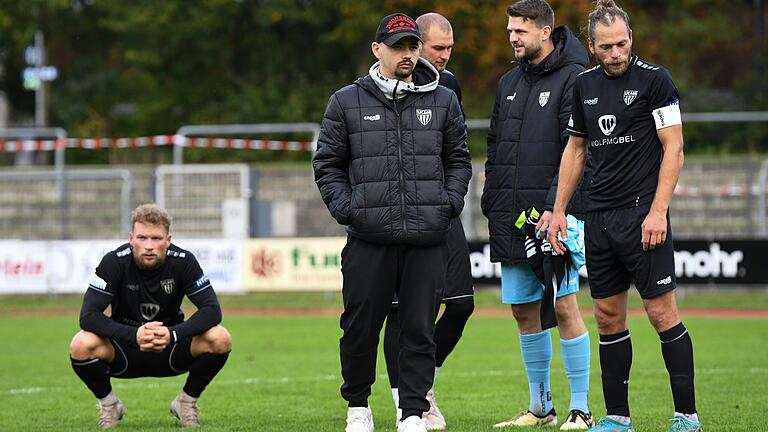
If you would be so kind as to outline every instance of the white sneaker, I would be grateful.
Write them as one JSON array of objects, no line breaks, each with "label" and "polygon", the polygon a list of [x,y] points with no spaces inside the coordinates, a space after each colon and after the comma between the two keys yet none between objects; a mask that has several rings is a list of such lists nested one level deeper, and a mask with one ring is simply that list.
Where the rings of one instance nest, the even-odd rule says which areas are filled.
[{"label": "white sneaker", "polygon": [[369,407],[350,407],[348,409],[345,432],[374,432],[374,426],[372,413]]},{"label": "white sneaker", "polygon": [[396,417],[395,428],[396,430],[399,426],[402,416],[402,409],[398,408],[396,408]]},{"label": "white sneaker", "polygon": [[446,430],[446,422],[443,415],[437,406],[434,393],[434,389],[432,387],[427,394],[426,397],[430,405],[430,409],[422,415],[427,430]]},{"label": "white sneaker", "polygon": [[401,421],[398,427],[397,432],[426,432],[427,430],[426,426],[422,418],[415,416],[408,416],[405,420]]}]

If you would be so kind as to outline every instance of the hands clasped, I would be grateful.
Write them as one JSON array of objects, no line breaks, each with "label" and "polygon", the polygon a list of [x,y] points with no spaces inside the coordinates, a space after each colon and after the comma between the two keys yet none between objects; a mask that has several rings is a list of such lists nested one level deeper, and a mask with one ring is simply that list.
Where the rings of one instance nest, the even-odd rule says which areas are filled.
[{"label": "hands clasped", "polygon": [[171,340],[170,331],[162,322],[153,321],[144,324],[138,328],[136,335],[136,339],[141,351],[161,352],[170,344]]}]

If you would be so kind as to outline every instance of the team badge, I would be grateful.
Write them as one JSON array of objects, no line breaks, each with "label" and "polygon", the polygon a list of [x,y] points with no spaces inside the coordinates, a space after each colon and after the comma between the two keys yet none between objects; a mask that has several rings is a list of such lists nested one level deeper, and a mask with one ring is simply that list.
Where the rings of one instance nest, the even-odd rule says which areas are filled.
[{"label": "team badge", "polygon": [[140,311],[141,315],[145,320],[150,321],[157,315],[160,310],[160,306],[156,304],[152,303],[140,303]]},{"label": "team badge", "polygon": [[160,281],[160,284],[163,290],[167,294],[171,294],[173,291],[175,286],[174,279],[166,279]]},{"label": "team badge", "polygon": [[421,124],[425,126],[431,121],[432,115],[432,110],[430,109],[416,109],[416,114],[418,119]]},{"label": "team badge", "polygon": [[623,95],[623,99],[626,105],[629,106],[635,99],[639,91],[635,90],[625,90]]},{"label": "team badge", "polygon": [[550,94],[550,92],[548,91],[546,92],[541,92],[539,95],[539,103],[542,108],[547,104]]},{"label": "team badge", "polygon": [[604,115],[598,118],[598,123],[601,130],[606,136],[610,136],[616,126],[616,117],[613,115]]}]

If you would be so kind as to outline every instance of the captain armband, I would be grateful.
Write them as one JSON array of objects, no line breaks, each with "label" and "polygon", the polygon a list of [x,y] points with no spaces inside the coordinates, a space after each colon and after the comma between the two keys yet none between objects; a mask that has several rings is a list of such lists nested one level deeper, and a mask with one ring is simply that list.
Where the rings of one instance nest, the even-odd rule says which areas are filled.
[{"label": "captain armband", "polygon": [[681,125],[682,123],[679,101],[676,99],[672,99],[666,106],[653,110],[652,115],[654,119],[657,130],[660,129],[676,125]]}]

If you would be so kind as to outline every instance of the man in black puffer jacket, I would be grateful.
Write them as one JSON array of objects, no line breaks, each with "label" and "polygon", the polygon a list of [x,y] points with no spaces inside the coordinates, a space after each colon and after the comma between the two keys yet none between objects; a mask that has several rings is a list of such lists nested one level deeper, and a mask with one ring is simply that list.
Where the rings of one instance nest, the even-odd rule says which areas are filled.
[{"label": "man in black puffer jacket", "polygon": [[[530,403],[528,409],[509,420],[499,423],[495,427],[519,426],[558,425],[550,391],[549,371],[552,355],[552,343],[549,329],[543,330],[540,319],[543,286],[526,260],[525,234],[514,224],[523,211],[529,208],[544,211],[535,230],[546,230],[554,198],[561,155],[567,142],[566,129],[570,115],[572,101],[572,89],[576,76],[584,70],[588,60],[586,51],[572,32],[565,26],[554,27],[554,13],[545,0],[523,0],[507,7],[509,39],[520,65],[502,76],[499,82],[488,138],[488,156],[485,168],[486,180],[480,206],[489,221],[491,260],[502,264],[502,302],[510,305],[519,330],[520,345],[529,383]],[[587,400],[590,355],[589,336],[578,308],[575,294],[578,290],[578,272],[572,268],[558,287],[555,306],[564,364],[571,388],[570,413],[561,430],[588,429],[593,423]],[[584,225],[574,218],[574,224]]]},{"label": "man in black puffer jacket", "polygon": [[340,343],[343,384],[340,392],[348,402],[347,431],[373,431],[373,421],[367,402],[375,376],[378,335],[396,292],[400,303],[400,406],[403,411],[399,431],[425,431],[421,413],[430,409],[425,396],[432,385],[435,363],[434,325],[444,283],[447,259],[446,241],[451,219],[461,214],[471,174],[471,167],[462,112],[454,92],[438,85],[438,72],[428,61],[419,58],[421,35],[414,20],[403,14],[392,14],[381,20],[371,51],[380,60],[371,67],[369,74],[331,96],[324,117],[313,164],[316,183],[331,214],[340,224],[347,226],[348,240],[342,254],[344,312],[341,317],[342,336]]}]

